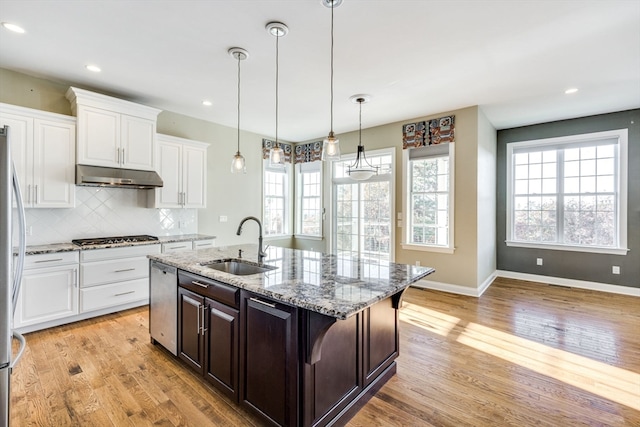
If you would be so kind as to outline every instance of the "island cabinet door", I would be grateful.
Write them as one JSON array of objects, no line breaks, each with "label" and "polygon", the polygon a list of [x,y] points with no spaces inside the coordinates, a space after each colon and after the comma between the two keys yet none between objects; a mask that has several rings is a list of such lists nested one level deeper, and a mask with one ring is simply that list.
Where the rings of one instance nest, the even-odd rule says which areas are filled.
[{"label": "island cabinet door", "polygon": [[238,401],[237,389],[238,377],[239,316],[238,310],[207,298],[206,303],[206,315],[205,376],[213,385],[235,401]]},{"label": "island cabinet door", "polygon": [[271,425],[286,426],[294,426],[298,425],[298,348],[298,328],[297,309],[247,292],[243,291],[241,311],[243,323],[241,335],[240,401],[244,407],[261,416]]},{"label": "island cabinet door", "polygon": [[205,298],[179,286],[178,291],[179,298],[178,303],[178,356],[200,374],[204,374],[204,339],[203,335]]},{"label": "island cabinet door", "polygon": [[397,310],[394,308],[392,298],[388,298],[378,303],[363,311],[364,318],[363,325],[363,341],[364,383],[365,387],[377,378],[387,367],[391,365],[399,353],[398,316]]}]

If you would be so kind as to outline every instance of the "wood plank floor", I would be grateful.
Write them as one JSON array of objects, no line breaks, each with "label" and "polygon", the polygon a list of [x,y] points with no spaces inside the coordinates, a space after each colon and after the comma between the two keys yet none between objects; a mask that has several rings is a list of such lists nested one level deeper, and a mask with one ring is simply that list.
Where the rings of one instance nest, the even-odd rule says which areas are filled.
[{"label": "wood plank floor", "polygon": [[[401,349],[397,373],[351,420],[347,426],[612,426],[640,426],[640,299],[632,297],[498,278],[480,299],[413,288],[406,292],[401,316]],[[29,346],[12,376],[11,426],[258,426],[260,422],[228,401],[162,349],[149,344],[147,307],[143,307],[26,335]]]}]

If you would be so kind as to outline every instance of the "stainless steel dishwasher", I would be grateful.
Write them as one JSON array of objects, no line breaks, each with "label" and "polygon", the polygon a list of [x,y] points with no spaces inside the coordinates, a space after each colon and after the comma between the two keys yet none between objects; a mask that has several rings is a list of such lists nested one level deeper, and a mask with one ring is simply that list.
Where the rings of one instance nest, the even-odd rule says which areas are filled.
[{"label": "stainless steel dishwasher", "polygon": [[162,263],[156,261],[152,261],[150,267],[150,293],[149,326],[152,344],[159,343],[172,353],[177,356],[177,296],[178,292],[177,269]]}]

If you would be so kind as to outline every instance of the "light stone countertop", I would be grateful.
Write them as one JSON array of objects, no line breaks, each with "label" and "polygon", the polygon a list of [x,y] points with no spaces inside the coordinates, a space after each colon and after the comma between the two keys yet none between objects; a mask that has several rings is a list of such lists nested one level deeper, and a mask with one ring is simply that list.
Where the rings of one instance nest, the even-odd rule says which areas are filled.
[{"label": "light stone countertop", "polygon": [[243,276],[234,275],[212,269],[202,265],[220,259],[237,259],[239,249],[243,250],[242,259],[257,264],[257,245],[237,245],[200,250],[148,255],[148,258],[176,267],[182,270],[215,280],[268,297],[286,304],[314,311],[340,319],[344,319],[382,300],[403,290],[413,283],[434,272],[433,268],[392,263],[385,261],[373,261],[354,258],[339,257],[323,253],[275,247],[268,247],[264,263],[278,268],[267,272]]},{"label": "light stone countertop", "polygon": [[200,234],[184,234],[186,235],[159,236],[157,241],[136,242],[116,243],[101,245],[95,245],[79,246],[69,242],[58,243],[38,245],[28,245],[25,251],[26,255],[32,255],[52,253],[74,251],[98,249],[132,246],[158,244],[185,241],[189,241],[215,239],[215,236]]}]

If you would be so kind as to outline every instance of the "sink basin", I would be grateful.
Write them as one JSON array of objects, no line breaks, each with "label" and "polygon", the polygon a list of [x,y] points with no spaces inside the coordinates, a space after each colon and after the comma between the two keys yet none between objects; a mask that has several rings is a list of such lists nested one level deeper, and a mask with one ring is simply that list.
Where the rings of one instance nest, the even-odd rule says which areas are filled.
[{"label": "sink basin", "polygon": [[277,267],[265,265],[260,266],[255,264],[239,260],[225,259],[205,264],[202,264],[203,266],[230,274],[242,276],[267,272],[276,269]]}]

